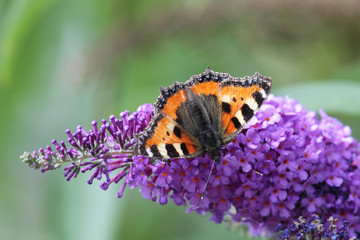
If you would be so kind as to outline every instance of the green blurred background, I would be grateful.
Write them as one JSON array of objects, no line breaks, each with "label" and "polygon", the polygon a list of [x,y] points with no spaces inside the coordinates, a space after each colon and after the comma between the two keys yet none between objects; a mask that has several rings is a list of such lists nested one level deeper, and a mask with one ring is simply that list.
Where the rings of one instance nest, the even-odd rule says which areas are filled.
[{"label": "green blurred background", "polygon": [[66,141],[65,128],[74,130],[79,123],[89,130],[92,120],[99,120],[127,109],[132,111],[145,102],[154,102],[159,93],[159,86],[167,86],[176,81],[186,81],[191,75],[203,72],[208,65],[215,71],[228,72],[234,76],[251,75],[256,71],[273,78],[273,93],[282,96],[289,95],[312,110],[323,109],[353,129],[353,136],[360,140],[360,2],[356,0],[332,1],[328,0],[250,1],[218,1],[208,0],[188,1],[142,0],[109,0],[103,1],[83,0],[0,0],[0,146],[1,150],[0,185],[0,234],[2,239],[185,239],[233,239],[248,238],[238,231],[208,221],[208,216],[185,214],[185,208],[175,206],[171,202],[165,207],[142,198],[138,190],[126,190],[123,199],[117,199],[115,195],[121,185],[112,185],[106,193],[98,187],[99,181],[87,186],[88,174],[66,183],[61,170],[42,174],[29,168],[20,161],[19,156],[25,151],[32,151],[49,144],[53,138]]}]

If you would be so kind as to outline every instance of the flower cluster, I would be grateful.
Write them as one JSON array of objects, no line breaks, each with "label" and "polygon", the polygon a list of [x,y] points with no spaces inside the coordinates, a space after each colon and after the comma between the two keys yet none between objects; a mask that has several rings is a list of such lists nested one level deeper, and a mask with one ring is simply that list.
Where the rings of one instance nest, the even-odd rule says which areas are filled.
[{"label": "flower cluster", "polygon": [[286,228],[281,224],[276,227],[276,231],[280,233],[278,237],[279,240],[297,240],[301,239],[306,240],[312,240],[323,239],[328,240],[332,239],[345,240],[356,240],[356,237],[349,237],[349,230],[350,228],[349,223],[346,219],[342,221],[342,225],[339,229],[337,226],[338,219],[331,216],[327,219],[328,224],[323,224],[319,216],[315,214],[310,214],[309,221],[305,218],[301,216]]},{"label": "flower cluster", "polygon": [[[131,115],[127,112],[120,113],[120,118],[111,115],[109,121],[103,120],[100,127],[93,121],[93,129],[86,133],[80,126],[73,135],[67,130],[70,147],[66,147],[64,142],[53,140],[54,150],[49,146],[34,153],[24,153],[22,159],[32,167],[40,168],[44,171],[56,168],[66,162],[70,162],[69,166],[65,167],[65,175],[68,181],[80,172],[93,171],[88,184],[93,182],[94,178],[101,179],[103,175],[107,178],[100,186],[105,190],[111,183],[123,180],[117,197],[121,197],[126,187],[132,188],[139,187],[144,198],[166,205],[171,197],[175,204],[188,206],[187,212],[194,211],[201,214],[212,213],[211,220],[220,223],[228,214],[234,222],[246,223],[253,234],[272,233],[279,222],[285,225],[300,216],[308,217],[313,213],[318,213],[323,223],[330,216],[348,220],[350,237],[360,233],[360,143],[351,137],[351,129],[320,110],[320,121],[315,112],[307,110],[293,99],[270,96],[242,132],[230,143],[222,148],[222,156],[219,163],[210,172],[213,161],[208,155],[189,159],[171,159],[161,161],[133,154],[136,135],[144,129],[151,119],[153,112],[152,105],[146,103]],[[205,181],[210,177],[207,187]]]}]

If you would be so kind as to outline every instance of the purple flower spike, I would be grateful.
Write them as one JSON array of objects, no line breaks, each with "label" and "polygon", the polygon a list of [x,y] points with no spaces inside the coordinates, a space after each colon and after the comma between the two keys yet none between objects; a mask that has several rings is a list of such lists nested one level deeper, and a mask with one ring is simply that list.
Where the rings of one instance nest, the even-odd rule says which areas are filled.
[{"label": "purple flower spike", "polygon": [[[211,213],[210,220],[220,224],[226,215],[231,217],[233,222],[241,222],[247,225],[251,234],[275,234],[275,226],[291,226],[287,228],[277,227],[281,231],[281,239],[287,239],[294,234],[303,240],[306,231],[318,228],[323,237],[341,236],[346,239],[360,233],[360,143],[351,136],[351,129],[343,125],[337,120],[328,116],[324,111],[320,111],[321,119],[318,119],[315,112],[307,110],[293,99],[277,97],[270,95],[254,117],[240,134],[230,144],[223,146],[220,161],[210,172],[213,161],[208,155],[189,159],[160,159],[137,156],[133,152],[136,141],[136,135],[144,130],[153,116],[153,106],[149,104],[141,105],[133,115],[128,111],[120,113],[118,117],[111,115],[108,120],[102,120],[100,124],[92,122],[93,129],[87,132],[80,127],[73,134],[67,129],[68,143],[53,141],[54,148],[48,147],[32,153],[26,153],[20,158],[31,167],[45,171],[57,168],[63,164],[70,163],[64,170],[65,179],[69,180],[80,172],[93,171],[88,182],[90,184],[96,179],[106,179],[99,186],[105,190],[113,183],[122,182],[117,196],[122,197],[125,189],[138,187],[144,198],[166,205],[171,198],[176,205],[188,206],[186,212],[194,211],[199,214]],[[321,230],[319,222],[324,223],[331,231]],[[330,215],[340,220],[326,222]],[[300,221],[298,216],[304,216]]]},{"label": "purple flower spike", "polygon": [[278,232],[278,240],[299,239],[309,240],[316,239],[330,239],[349,240],[353,240],[360,239],[355,237],[350,237],[351,233],[349,221],[345,220],[338,223],[338,219],[331,216],[325,221],[321,220],[321,218],[316,214],[312,214],[306,218],[301,216],[296,220],[292,223],[287,226],[283,224],[278,224],[275,229],[276,232]]}]

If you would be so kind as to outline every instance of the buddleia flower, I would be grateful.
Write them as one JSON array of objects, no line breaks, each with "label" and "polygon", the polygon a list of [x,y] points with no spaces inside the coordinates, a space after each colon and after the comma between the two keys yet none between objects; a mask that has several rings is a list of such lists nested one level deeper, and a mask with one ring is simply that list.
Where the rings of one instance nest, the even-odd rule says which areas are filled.
[{"label": "buddleia flower", "polygon": [[[120,185],[117,197],[123,197],[126,189],[139,189],[143,197],[162,204],[172,203],[188,207],[186,212],[195,212],[201,214],[211,213],[210,220],[219,223],[223,222],[225,216],[231,218],[232,222],[246,224],[253,235],[263,234],[274,235],[277,224],[288,225],[301,216],[308,218],[317,213],[320,222],[325,223],[330,216],[339,220],[333,225],[341,229],[345,223],[349,237],[353,237],[360,233],[360,143],[351,136],[351,129],[322,111],[319,112],[320,118],[314,111],[309,111],[295,100],[288,97],[277,97],[270,95],[256,114],[240,134],[231,142],[222,148],[220,162],[210,172],[213,161],[208,155],[187,159],[156,159],[134,154],[134,148],[137,134],[141,133],[149,123],[153,115],[153,107],[150,103],[142,105],[133,113],[126,111],[101,122],[92,121],[92,129],[86,131],[79,125],[75,131],[66,130],[67,141],[52,140],[52,144],[31,153],[25,152],[20,158],[33,169],[39,169],[43,172],[63,167],[66,180],[76,178],[79,173],[90,173],[88,183],[92,184],[96,180],[101,180],[100,187],[105,190],[115,183]],[[289,230],[284,229],[282,234],[286,234]]]}]

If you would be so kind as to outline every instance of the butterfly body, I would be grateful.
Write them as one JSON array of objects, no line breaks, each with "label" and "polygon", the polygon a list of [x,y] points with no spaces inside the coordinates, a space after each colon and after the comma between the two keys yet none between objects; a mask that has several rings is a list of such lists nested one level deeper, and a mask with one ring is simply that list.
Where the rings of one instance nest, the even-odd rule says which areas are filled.
[{"label": "butterfly body", "polygon": [[137,136],[137,141],[135,149],[136,153],[143,156],[167,159],[170,158],[188,158],[205,155],[207,153],[216,163],[220,164],[221,147],[235,138],[241,131],[245,125],[257,111],[270,92],[271,86],[271,78],[264,77],[257,73],[253,76],[241,78],[235,78],[226,73],[219,73],[207,68],[205,72],[194,76],[184,83],[176,82],[168,88],[160,88],[161,93],[154,105],[154,116],[145,130]]},{"label": "butterfly body", "polygon": [[200,151],[204,153],[208,153],[212,159],[218,161],[220,154],[220,149],[223,144],[221,140],[223,134],[222,127],[220,123],[220,113],[218,107],[218,100],[216,95],[206,95],[202,94],[198,95],[190,90],[186,90],[187,100],[181,104],[181,105],[177,110],[177,115],[181,121],[182,128],[185,129],[189,136],[193,136],[194,142],[198,146],[200,146]]}]

